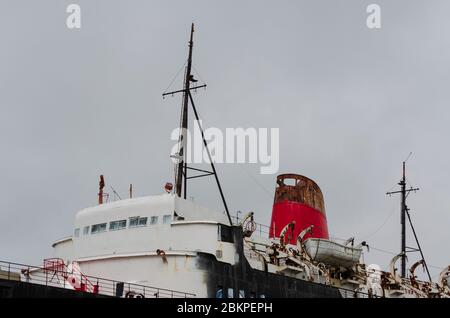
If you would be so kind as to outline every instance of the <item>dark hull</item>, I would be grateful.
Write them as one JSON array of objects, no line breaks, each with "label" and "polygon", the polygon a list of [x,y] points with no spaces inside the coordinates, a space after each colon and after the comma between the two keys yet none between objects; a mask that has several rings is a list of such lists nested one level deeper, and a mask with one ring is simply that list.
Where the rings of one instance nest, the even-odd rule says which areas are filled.
[{"label": "dark hull", "polygon": [[286,276],[253,269],[245,258],[243,251],[243,244],[242,229],[239,227],[232,227],[233,238],[239,257],[239,263],[232,265],[218,261],[213,255],[202,253],[198,253],[199,259],[198,268],[208,272],[206,281],[208,297],[237,297],[241,296],[258,298],[262,297],[279,298],[342,298],[341,293],[337,288],[294,278]]},{"label": "dark hull", "polygon": [[[207,291],[208,297],[220,297],[220,289],[222,292],[222,297],[238,297],[238,295],[255,298],[265,297],[276,298],[341,298],[341,294],[337,288],[310,282],[282,275],[265,272],[258,270],[252,269],[246,260],[234,266],[218,261],[210,254],[201,254],[199,257],[199,268],[208,271],[207,282]],[[227,291],[232,288],[232,296]]]}]

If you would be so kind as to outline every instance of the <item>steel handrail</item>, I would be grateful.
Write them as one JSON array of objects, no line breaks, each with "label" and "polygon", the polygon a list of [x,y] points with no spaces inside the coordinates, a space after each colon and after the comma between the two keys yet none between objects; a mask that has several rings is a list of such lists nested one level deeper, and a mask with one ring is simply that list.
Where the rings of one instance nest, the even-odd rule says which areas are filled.
[{"label": "steel handrail", "polygon": [[[65,281],[64,274],[73,274],[73,271],[66,271],[66,267],[62,272],[59,268],[53,269],[46,267],[36,266],[18,263],[3,261],[0,260],[0,270],[8,273],[0,277],[6,276],[6,280],[14,280],[13,274],[20,274],[21,281],[24,276],[26,282],[34,282],[57,287],[65,288],[67,285]],[[124,288],[123,292],[130,293],[141,294],[145,296],[153,295],[153,297],[170,297],[189,298],[197,296],[192,293],[185,292],[163,288],[153,286],[122,282],[110,279],[87,275],[80,273],[84,277],[89,280],[92,285],[95,286],[92,282],[96,282],[99,294],[115,296],[116,288],[118,283],[124,283]],[[58,277],[58,273],[63,274],[62,277]],[[59,282],[58,278],[63,280]]]}]

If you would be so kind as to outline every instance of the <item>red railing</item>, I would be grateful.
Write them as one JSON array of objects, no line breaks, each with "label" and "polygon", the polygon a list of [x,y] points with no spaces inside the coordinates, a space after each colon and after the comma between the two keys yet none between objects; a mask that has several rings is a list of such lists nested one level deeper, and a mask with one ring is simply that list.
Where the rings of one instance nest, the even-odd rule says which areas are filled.
[{"label": "red railing", "polygon": [[57,258],[51,258],[47,259],[44,259],[44,270],[48,272],[52,272],[56,275],[60,275],[64,279],[76,290],[86,292],[94,293],[94,294],[98,293],[98,285],[94,285],[80,270],[77,265],[73,263],[70,270],[65,264],[63,259]]},{"label": "red railing", "polygon": [[[25,282],[61,288],[69,288],[84,292],[92,293],[115,297],[142,298],[191,298],[196,296],[196,294],[179,291],[138,284],[117,281],[109,279],[85,275],[80,272],[76,267],[71,269],[67,267],[62,259],[53,258],[44,260],[44,267],[26,265],[24,264],[0,261],[0,279]],[[75,288],[69,281],[70,277],[79,275],[79,287]]]},{"label": "red railing", "polygon": [[62,275],[67,275],[66,266],[63,260],[59,258],[51,258],[49,259],[44,259],[44,265],[43,269],[46,271],[53,271]]}]

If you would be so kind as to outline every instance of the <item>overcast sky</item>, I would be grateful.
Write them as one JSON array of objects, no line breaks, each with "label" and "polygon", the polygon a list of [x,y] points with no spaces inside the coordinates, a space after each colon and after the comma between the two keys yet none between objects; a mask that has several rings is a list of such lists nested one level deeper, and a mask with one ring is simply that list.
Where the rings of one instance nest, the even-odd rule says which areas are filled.
[{"label": "overcast sky", "polygon": [[[109,193],[111,185],[125,198],[130,182],[134,185],[136,197],[162,193],[165,182],[173,180],[173,166],[168,155],[174,143],[169,135],[179,122],[181,96],[162,100],[161,95],[186,60],[190,22],[196,23],[194,55],[195,73],[209,85],[194,96],[199,112],[208,127],[280,128],[280,171],[306,175],[317,182],[324,194],[330,234],[338,238],[356,237],[356,241],[366,240],[373,249],[364,254],[366,262],[379,264],[386,268],[392,255],[377,249],[398,253],[400,246],[399,196],[387,197],[385,192],[395,190],[401,175],[401,162],[413,151],[407,166],[408,181],[421,190],[408,198],[411,215],[428,262],[433,275],[450,263],[450,195],[450,152],[448,145],[450,110],[450,36],[450,1],[259,1],[35,1],[1,1],[0,6],[0,198],[0,259],[40,265],[43,258],[51,256],[51,242],[72,234],[72,225],[76,211],[96,204],[99,175],[104,173]],[[276,175],[260,175],[258,165],[221,164],[217,166],[230,210],[255,211],[259,222],[269,224]],[[213,208],[222,209],[212,178],[193,180],[189,195],[197,201]],[[66,26],[66,8],[71,2],[81,5],[81,30],[69,30]],[[366,8],[371,2],[381,5],[382,28],[377,30],[368,29]],[[176,89],[182,86],[182,77],[178,77],[171,88]],[[420,255],[412,254],[409,262],[417,261]],[[409,232],[409,245],[414,245]]]}]

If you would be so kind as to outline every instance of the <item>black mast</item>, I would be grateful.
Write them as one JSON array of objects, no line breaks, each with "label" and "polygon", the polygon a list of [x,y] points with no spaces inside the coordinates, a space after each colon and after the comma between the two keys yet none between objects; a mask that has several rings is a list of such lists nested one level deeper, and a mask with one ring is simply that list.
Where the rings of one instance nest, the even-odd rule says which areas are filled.
[{"label": "black mast", "polygon": [[406,190],[405,167],[405,162],[403,162],[403,170],[402,178],[399,184],[401,187],[401,223],[401,250],[402,254],[401,263],[401,277],[405,277],[406,275],[406,219]]},{"label": "black mast", "polygon": [[[233,225],[226,201],[223,192],[207,143],[204,134],[203,129],[199,122],[199,116],[190,91],[206,87],[206,84],[192,87],[190,86],[190,82],[196,83],[197,82],[191,74],[193,42],[194,24],[192,24],[189,45],[189,52],[184,81],[184,89],[165,93],[162,94],[163,96],[172,95],[183,92],[183,97],[182,112],[180,141],[181,145],[179,153],[180,161],[178,164],[176,174],[176,193],[180,198],[184,187],[184,200],[187,196],[187,180],[207,176],[214,175],[219,191],[230,225]],[[186,133],[188,126],[188,110],[189,102],[191,103],[203,141],[211,165],[212,171],[210,171],[189,167],[186,162],[187,148],[187,138]],[[202,174],[191,176],[186,175],[188,170],[191,170],[203,173]]]},{"label": "black mast", "polygon": [[[406,189],[406,175],[405,171],[406,161],[403,161],[402,172],[402,178],[398,184],[400,187],[400,191],[388,192],[385,194],[390,195],[400,193],[401,197],[401,212],[400,216],[401,230],[401,277],[404,278],[406,277],[406,260],[407,258],[406,253],[411,252],[415,252],[419,251],[424,262],[424,266],[428,275],[429,279],[431,283],[431,277],[420,245],[414,228],[411,219],[408,208],[406,203],[406,199],[410,191],[411,192],[415,192],[419,190],[419,188],[414,188]],[[407,216],[418,248],[407,247],[406,238],[406,218]]]},{"label": "black mast", "polygon": [[[186,163],[185,158],[187,151],[187,137],[185,133],[188,127],[188,107],[189,97],[188,93],[190,88],[191,76],[192,58],[193,42],[194,24],[192,24],[191,29],[189,45],[189,51],[187,64],[185,74],[183,96],[182,115],[181,126],[182,130],[181,135],[181,146],[180,150],[179,155],[181,159],[178,165],[176,180],[176,194],[181,197],[183,185],[182,186],[183,177],[183,173],[186,177],[186,171],[187,167]],[[186,178],[184,178],[184,197],[186,200]]]}]

